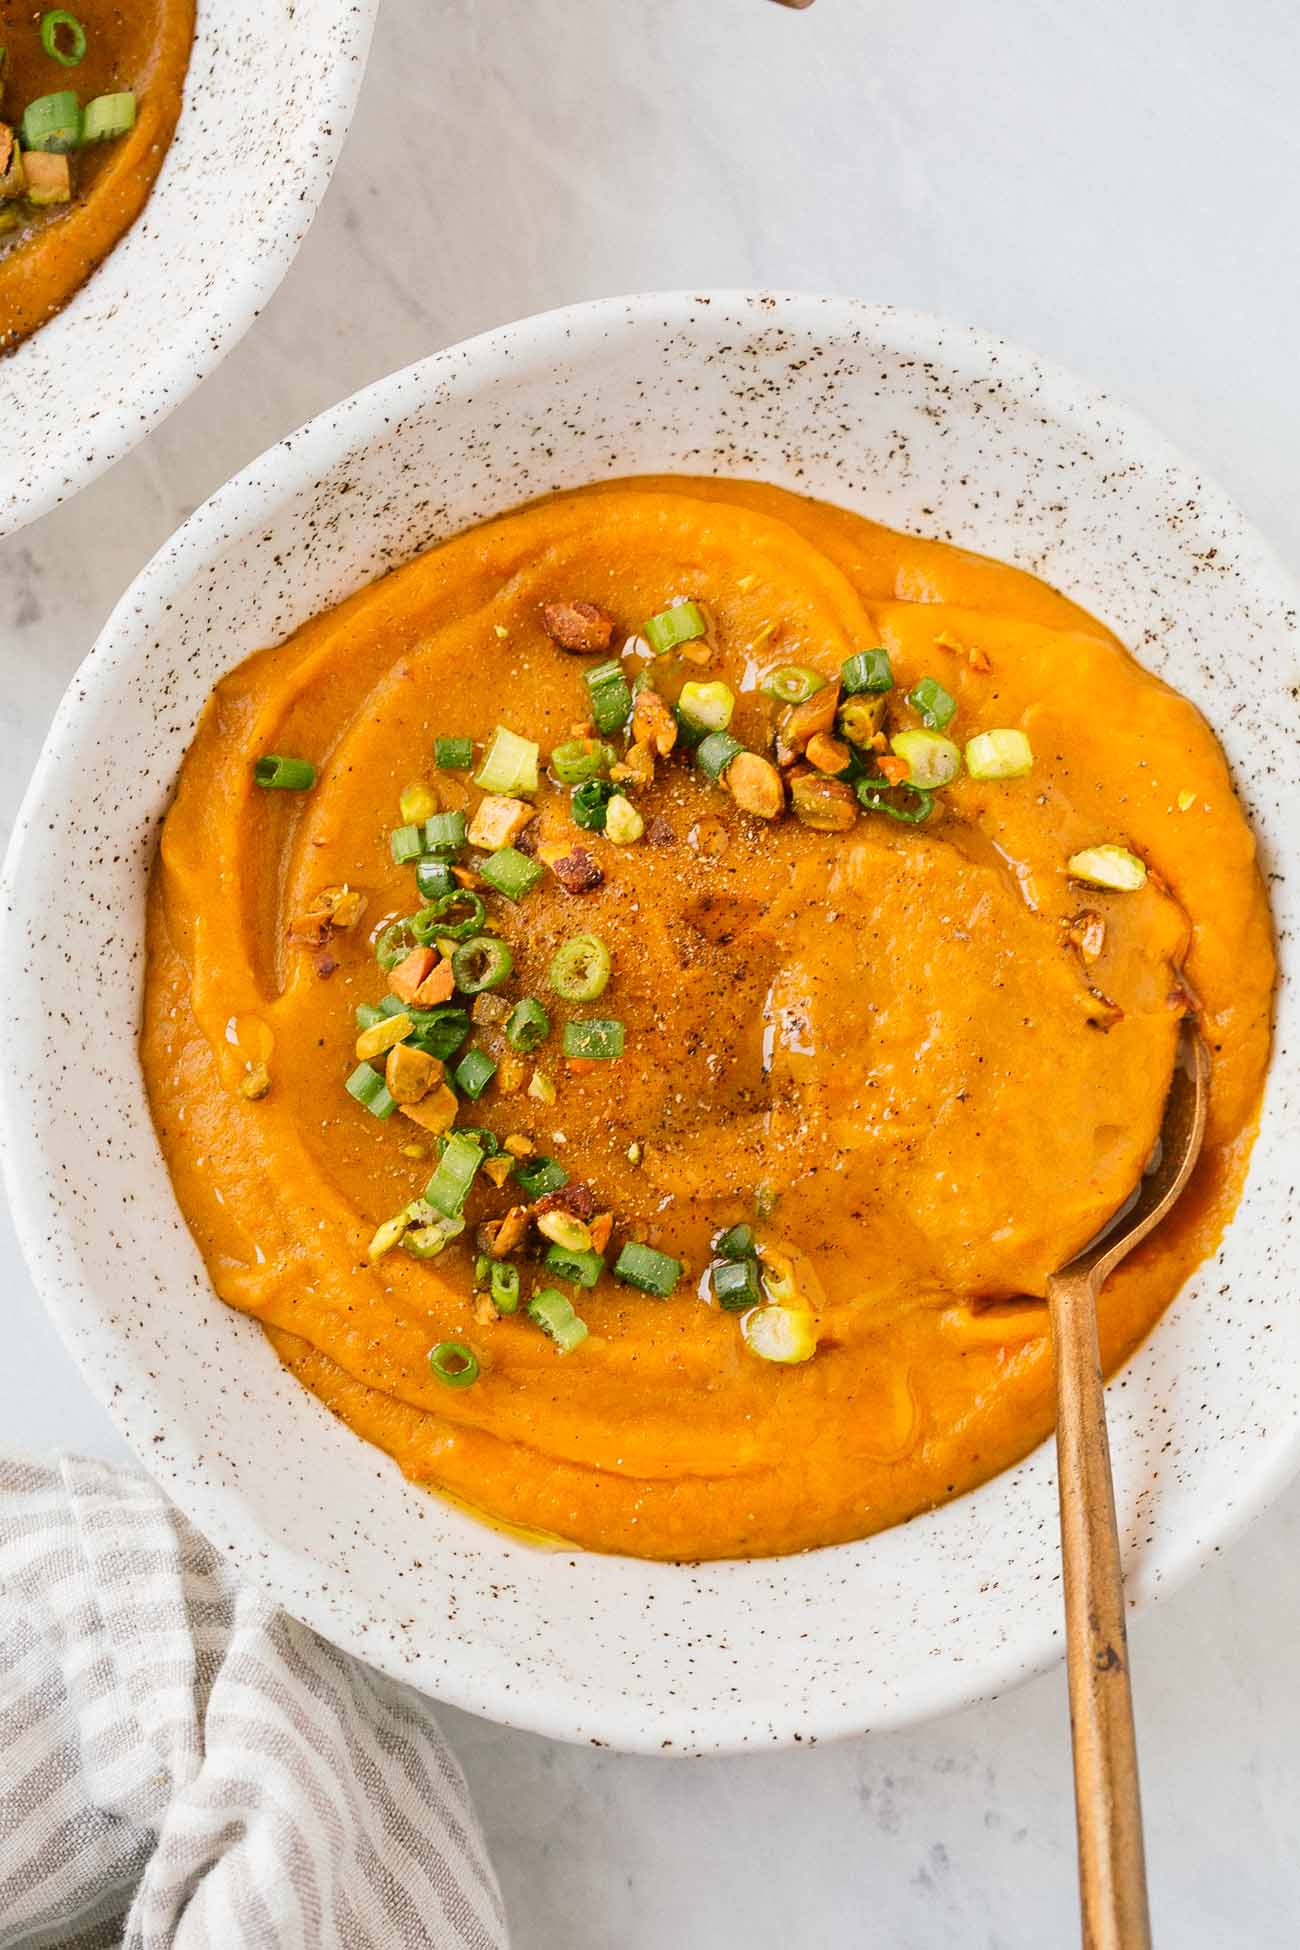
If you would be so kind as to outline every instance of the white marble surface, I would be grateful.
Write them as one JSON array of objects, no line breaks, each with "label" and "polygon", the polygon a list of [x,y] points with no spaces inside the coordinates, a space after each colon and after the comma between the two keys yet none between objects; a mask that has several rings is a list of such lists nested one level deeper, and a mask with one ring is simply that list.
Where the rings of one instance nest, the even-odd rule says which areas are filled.
[{"label": "white marble surface", "polygon": [[[887,8],[880,0],[821,0],[805,14],[744,0],[386,0],[360,112],[326,205],[294,269],[248,340],[148,444],[74,502],[0,547],[0,819],[6,828],[58,697],[111,606],[149,554],[202,497],[278,435],[372,377],[495,322],[577,298],[635,288],[763,283],[886,297],[1000,329],[1127,397],[1222,479],[1284,554],[1300,562],[1300,405],[1294,351],[1300,280],[1290,209],[1300,158],[1293,80],[1300,66],[1300,16],[1281,0],[1198,0],[988,1]],[[518,1950],[786,1950],[794,1946],[1043,1950],[1074,1938],[1073,1848],[1063,1681],[1058,1673],[992,1705],[914,1732],[818,1750],[729,1761],[655,1762],[567,1749],[448,1713],[506,1887]],[[1300,1938],[1300,1686],[1300,1488],[1221,1562],[1133,1630],[1157,1939],[1190,1950],[1289,1950]],[[0,1366],[0,1429],[7,1440],[117,1454],[122,1447],[45,1323],[6,1226],[0,1239],[6,1329]]]}]

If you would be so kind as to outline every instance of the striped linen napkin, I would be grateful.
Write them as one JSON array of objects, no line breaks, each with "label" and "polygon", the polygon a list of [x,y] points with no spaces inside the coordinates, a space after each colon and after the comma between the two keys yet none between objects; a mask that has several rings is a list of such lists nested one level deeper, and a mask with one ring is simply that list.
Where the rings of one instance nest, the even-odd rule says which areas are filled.
[{"label": "striped linen napkin", "polygon": [[506,1950],[504,1908],[462,1778],[425,1699],[336,1650],[242,1583],[144,1476],[77,1459],[48,1464],[0,1456],[0,1950],[372,1950]]}]

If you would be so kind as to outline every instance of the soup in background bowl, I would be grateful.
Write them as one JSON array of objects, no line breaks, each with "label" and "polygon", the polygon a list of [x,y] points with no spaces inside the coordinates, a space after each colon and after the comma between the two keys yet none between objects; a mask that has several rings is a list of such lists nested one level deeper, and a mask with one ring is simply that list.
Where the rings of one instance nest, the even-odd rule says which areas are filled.
[{"label": "soup in background bowl", "polygon": [[[1082,626],[1090,655],[1126,670],[1129,707],[1204,716],[1224,754],[1259,847],[1283,969],[1258,1132],[1235,1219],[1124,1363],[1108,1394],[1130,1597],[1140,1604],[1189,1575],[1293,1474],[1300,1423],[1293,1381],[1300,1342],[1285,1246],[1298,1128],[1292,984],[1296,878],[1282,872],[1294,817],[1294,588],[1240,515],[1136,418],[1000,341],[927,319],[845,301],[741,293],[609,301],[507,328],[391,376],[281,445],[222,490],[160,552],[119,608],[61,708],[7,863],[3,1004],[12,1030],[1,1084],[7,1178],[18,1229],[35,1278],[92,1384],[166,1489],[230,1555],[296,1615],[384,1669],[454,1703],[569,1739],[696,1752],[896,1726],[991,1693],[1049,1662],[1059,1648],[1055,1475],[1049,1446],[928,1511],[864,1539],[781,1555],[681,1563],[545,1546],[486,1523],[404,1477],[285,1370],[258,1323],[218,1300],[174,1195],[139,1065],[147,895],[161,825],[213,686],[247,657],[298,632],[388,572],[539,496],[651,474],[762,481],[915,537],[935,537],[1036,575],[1100,622]],[[657,1308],[686,1318],[769,1379],[746,1344],[695,1289],[662,1302],[625,1289],[592,1307],[588,1342],[562,1357],[532,1322],[496,1325],[568,1375],[619,1307],[638,1308],[633,1331],[653,1333]],[[372,926],[388,879],[406,896],[411,864],[377,866],[418,767],[373,787]],[[341,1005],[323,1002],[321,1118],[352,1114],[338,1099],[354,1053]],[[955,651],[926,645],[926,672],[962,691],[955,742],[968,724],[1005,729]],[[787,814],[778,828],[754,828],[725,789],[708,786],[709,817],[797,851],[831,847]],[[411,707],[417,735],[470,735],[478,748],[494,728],[419,695]],[[644,624],[676,590],[628,587],[605,604],[620,628]],[[658,773],[665,793],[705,794],[694,761],[674,754]],[[537,632],[529,654],[553,658],[579,697],[586,665]],[[1119,912],[1124,939],[1151,893],[1080,895]],[[1114,809],[1079,846],[1143,840]],[[896,844],[864,807],[849,843]],[[386,1158],[385,1123],[358,1110],[355,1128]],[[822,1355],[771,1378],[801,1385],[825,1372]],[[377,1007],[384,976],[374,958],[355,953]],[[1031,778],[987,785],[1017,808]],[[1139,679],[1105,634],[1129,645],[1149,676]],[[76,1006],[66,996],[69,943],[77,947]],[[1247,900],[1253,869],[1245,863],[1231,899]],[[557,595],[600,605],[599,588]]]},{"label": "soup in background bowl", "polygon": [[[43,191],[70,199],[33,206],[26,182],[30,150],[20,156],[25,193],[0,196],[0,517],[0,535],[11,533],[86,485],[148,433],[228,352],[278,285],[316,212],[350,123],[379,0],[215,0],[194,10],[190,0],[153,0],[55,10],[0,0],[0,39],[11,58],[0,123],[19,130],[32,101],[47,103],[34,134],[57,147],[39,152]],[[86,34],[84,58],[66,68],[40,44],[40,22],[52,12],[69,13]],[[53,44],[65,52],[76,47],[62,28]],[[92,103],[91,142],[81,142]]]},{"label": "soup in background bowl", "polygon": [[79,0],[78,9],[33,10],[29,0],[0,0],[0,353],[8,352],[61,307],[132,224],[146,202],[175,130],[194,29],[194,0],[138,0],[128,11],[111,0]]}]

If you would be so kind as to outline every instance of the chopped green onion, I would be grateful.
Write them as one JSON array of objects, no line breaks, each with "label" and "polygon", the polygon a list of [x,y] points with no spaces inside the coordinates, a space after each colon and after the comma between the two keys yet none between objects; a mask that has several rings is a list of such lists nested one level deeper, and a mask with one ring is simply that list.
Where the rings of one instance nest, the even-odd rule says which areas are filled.
[{"label": "chopped green onion", "polygon": [[548,979],[553,991],[567,1001],[584,1002],[595,1000],[604,992],[611,975],[611,958],[607,946],[595,935],[583,934],[574,937],[564,943],[553,957],[548,973]]},{"label": "chopped green onion", "polygon": [[[905,782],[898,786],[878,785],[871,777],[859,780],[856,788],[858,799],[868,812],[881,812],[900,823],[915,824],[924,823],[932,811],[933,799],[930,791]],[[911,794],[911,803],[904,802],[896,795]]]},{"label": "chopped green onion", "polygon": [[825,686],[826,679],[819,673],[806,666],[789,665],[776,668],[766,674],[758,687],[766,695],[784,704],[792,705],[804,702]]},{"label": "chopped green onion", "polygon": [[576,738],[564,742],[553,748],[549,767],[560,783],[572,786],[582,784],[607,772],[614,761],[615,755],[611,747],[590,739]]},{"label": "chopped green onion", "polygon": [[750,1350],[764,1360],[782,1364],[794,1364],[808,1360],[816,1352],[817,1340],[812,1314],[802,1309],[768,1305],[754,1308],[741,1320],[741,1333]]},{"label": "chopped green onion", "polygon": [[544,1258],[544,1263],[548,1271],[565,1280],[585,1288],[594,1288],[604,1268],[604,1256],[590,1249],[570,1249],[557,1244],[550,1244]]},{"label": "chopped green onion", "polygon": [[498,1314],[510,1314],[517,1310],[521,1287],[520,1274],[517,1267],[507,1261],[489,1262],[488,1287],[491,1300]]},{"label": "chopped green onion", "polygon": [[733,691],[721,680],[705,683],[689,681],[682,686],[677,705],[677,714],[688,726],[707,732],[725,731],[731,722],[736,700]]},{"label": "chopped green onion", "polygon": [[426,901],[433,902],[456,891],[458,886],[449,864],[431,855],[425,855],[416,862],[416,883],[418,891]]},{"label": "chopped green onion", "polygon": [[571,810],[575,823],[585,830],[603,831],[606,825],[608,804],[617,795],[616,787],[607,780],[590,780],[574,789],[571,800]]},{"label": "chopped green onion", "polygon": [[543,1006],[533,997],[524,997],[516,1004],[505,1025],[505,1035],[512,1048],[523,1053],[531,1052],[541,1044],[549,1034],[551,1025],[549,1016]]},{"label": "chopped green onion", "polygon": [[86,106],[83,119],[82,140],[85,145],[115,139],[127,133],[136,125],[136,95],[131,91],[120,91],[91,99]]},{"label": "chopped green onion", "polygon": [[715,1298],[720,1308],[726,1311],[743,1312],[762,1303],[763,1297],[756,1259],[749,1257],[728,1260],[711,1268],[711,1279]]},{"label": "chopped green onion", "polygon": [[255,784],[265,789],[292,790],[296,791],[309,789],[315,784],[317,775],[314,765],[303,759],[267,754],[256,759],[253,770]]},{"label": "chopped green onion", "polygon": [[510,977],[513,966],[513,956],[507,945],[496,937],[484,934],[472,937],[456,948],[452,956],[452,966],[456,987],[466,994],[476,994],[498,988]]},{"label": "chopped green onion", "polygon": [[971,738],[966,745],[967,770],[974,780],[996,780],[1016,778],[1028,775],[1033,767],[1033,754],[1029,739],[1022,730],[1011,728],[986,731]]},{"label": "chopped green onion", "polygon": [[466,737],[437,737],[434,743],[434,763],[439,770],[468,770],[473,764],[473,741]]},{"label": "chopped green onion", "polygon": [[745,748],[728,731],[718,731],[706,736],[695,752],[696,761],[708,777],[715,782],[719,782],[730,764]]},{"label": "chopped green onion", "polygon": [[561,1353],[569,1353],[587,1337],[588,1330],[585,1324],[576,1314],[569,1299],[555,1288],[545,1288],[536,1293],[529,1302],[526,1313],[556,1344]]},{"label": "chopped green onion", "polygon": [[453,1130],[446,1142],[437,1169],[425,1188],[424,1199],[438,1211],[451,1218],[460,1217],[468,1193],[485,1155],[481,1145],[467,1134]]},{"label": "chopped green onion", "polygon": [[506,846],[492,853],[479,867],[480,876],[498,892],[513,901],[519,901],[532,889],[543,876],[544,868],[538,861],[530,858],[513,846]]},{"label": "chopped green onion", "polygon": [[400,917],[387,924],[375,940],[374,949],[376,959],[381,969],[388,972],[397,966],[416,944],[412,927],[412,917]]},{"label": "chopped green onion", "polygon": [[518,1163],[514,1169],[514,1176],[530,1200],[536,1200],[553,1191],[560,1190],[570,1182],[570,1176],[564,1168],[551,1158],[540,1156]]},{"label": "chopped green onion", "polygon": [[[46,54],[64,66],[70,67],[78,65],[86,54],[87,40],[85,31],[79,20],[68,11],[59,9],[45,13],[40,22],[40,38],[42,47]],[[64,45],[61,36],[70,40],[71,45]]]},{"label": "chopped green onion", "polygon": [[614,1277],[654,1297],[665,1298],[671,1294],[683,1271],[682,1264],[670,1256],[639,1242],[628,1241],[623,1246],[613,1268]]},{"label": "chopped green onion", "polygon": [[485,791],[510,796],[520,793],[536,793],[539,784],[538,769],[539,747],[536,742],[519,736],[504,726],[498,725],[493,732],[474,782]]},{"label": "chopped green onion", "polygon": [[957,709],[956,701],[947,690],[932,677],[923,676],[907,695],[907,700],[920,715],[924,725],[930,729],[941,731],[949,724]]},{"label": "chopped green onion", "polygon": [[21,123],[22,142],[25,149],[57,154],[68,154],[80,146],[83,124],[82,111],[76,94],[71,91],[59,91],[35,99],[25,109]]},{"label": "chopped green onion", "polygon": [[458,1089],[472,1100],[477,1101],[483,1094],[496,1072],[498,1066],[485,1052],[472,1047],[461,1060],[454,1073],[454,1079]]},{"label": "chopped green onion", "polygon": [[409,1040],[412,1045],[445,1062],[459,1049],[469,1032],[469,1018],[467,1012],[455,1006],[447,1005],[428,1011],[408,1009],[414,1028]]},{"label": "chopped green onion", "polygon": [[437,1380],[450,1387],[463,1388],[473,1384],[480,1374],[480,1364],[473,1352],[463,1344],[445,1340],[434,1347],[428,1357],[431,1371]]},{"label": "chopped green onion", "polygon": [[466,817],[463,811],[458,810],[435,814],[426,820],[424,828],[424,848],[430,854],[445,861],[459,859],[466,844]]},{"label": "chopped green onion", "polygon": [[632,708],[632,694],[620,664],[611,660],[584,672],[584,678],[589,694],[593,719],[599,731],[606,734],[617,731],[625,724]]},{"label": "chopped green onion", "polygon": [[841,665],[841,683],[844,694],[883,693],[893,688],[894,680],[888,652],[883,648],[873,648],[856,653]]},{"label": "chopped green onion", "polygon": [[362,1031],[369,1029],[395,1011],[387,1011],[379,1005],[364,1002],[357,1005],[355,1012],[356,1026]]},{"label": "chopped green onion", "polygon": [[[457,1219],[441,1219],[418,1225],[407,1232],[401,1243],[404,1250],[417,1259],[428,1261],[438,1257],[450,1241],[464,1231],[464,1221]],[[421,1210],[420,1201],[407,1211]]]},{"label": "chopped green onion", "polygon": [[403,865],[420,858],[424,850],[423,830],[419,825],[407,824],[390,832],[390,853],[395,864]]},{"label": "chopped green onion", "polygon": [[589,1018],[569,1021],[565,1024],[563,1034],[563,1052],[566,1058],[601,1060],[615,1060],[624,1054],[624,1026],[620,1020]]},{"label": "chopped green onion", "polygon": [[1075,853],[1068,859],[1067,868],[1072,877],[1097,887],[1113,891],[1137,891],[1146,883],[1147,869],[1143,860],[1127,849],[1114,844],[1105,844]]},{"label": "chopped green onion", "polygon": [[388,1091],[383,1076],[368,1063],[361,1063],[346,1080],[345,1087],[349,1094],[380,1120],[385,1121],[393,1115],[397,1108],[396,1102]]},{"label": "chopped green onion", "polygon": [[927,730],[912,730],[898,733],[891,740],[891,750],[908,764],[909,776],[906,784],[926,790],[941,788],[957,777],[962,767],[961,753],[956,745],[938,732]]},{"label": "chopped green onion", "polygon": [[467,940],[483,927],[486,916],[486,904],[474,890],[454,886],[452,891],[441,895],[415,920],[424,925],[426,916],[430,940],[442,935],[454,941]]},{"label": "chopped green onion", "polygon": [[670,652],[682,644],[704,637],[707,633],[707,620],[699,605],[691,601],[685,601],[674,605],[650,618],[644,626],[643,635],[653,654],[660,655]]},{"label": "chopped green onion", "polygon": [[[436,912],[437,902],[421,908],[415,915],[408,917],[407,926],[411,936],[418,945],[427,946],[436,941],[440,931],[439,918]],[[440,895],[439,899],[445,899],[450,897]]]},{"label": "chopped green onion", "polygon": [[[476,1127],[459,1123],[456,1127],[457,1134],[470,1138],[478,1145],[486,1158],[500,1155],[501,1145],[495,1134],[483,1127]],[[443,1138],[442,1143],[444,1147],[447,1140]]]},{"label": "chopped green onion", "polygon": [[746,1223],[740,1223],[722,1233],[715,1242],[715,1251],[724,1258],[738,1260],[752,1256],[756,1249],[755,1235],[751,1226]]}]

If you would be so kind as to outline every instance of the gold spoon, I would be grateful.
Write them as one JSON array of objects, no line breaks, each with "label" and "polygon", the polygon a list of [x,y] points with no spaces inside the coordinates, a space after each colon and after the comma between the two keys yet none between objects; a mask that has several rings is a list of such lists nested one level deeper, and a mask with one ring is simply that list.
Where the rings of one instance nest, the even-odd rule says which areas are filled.
[{"label": "gold spoon", "polygon": [[1096,1298],[1113,1268],[1168,1214],[1187,1182],[1201,1147],[1207,1108],[1210,1067],[1208,1049],[1189,1018],[1182,1025],[1178,1060],[1165,1106],[1157,1162],[1140,1183],[1129,1205],[1081,1255],[1047,1281],[1057,1396],[1057,1457],[1083,1942],[1086,1950],[1151,1950],[1135,1735],[1128,1667],[1122,1576],[1098,1344]]}]

